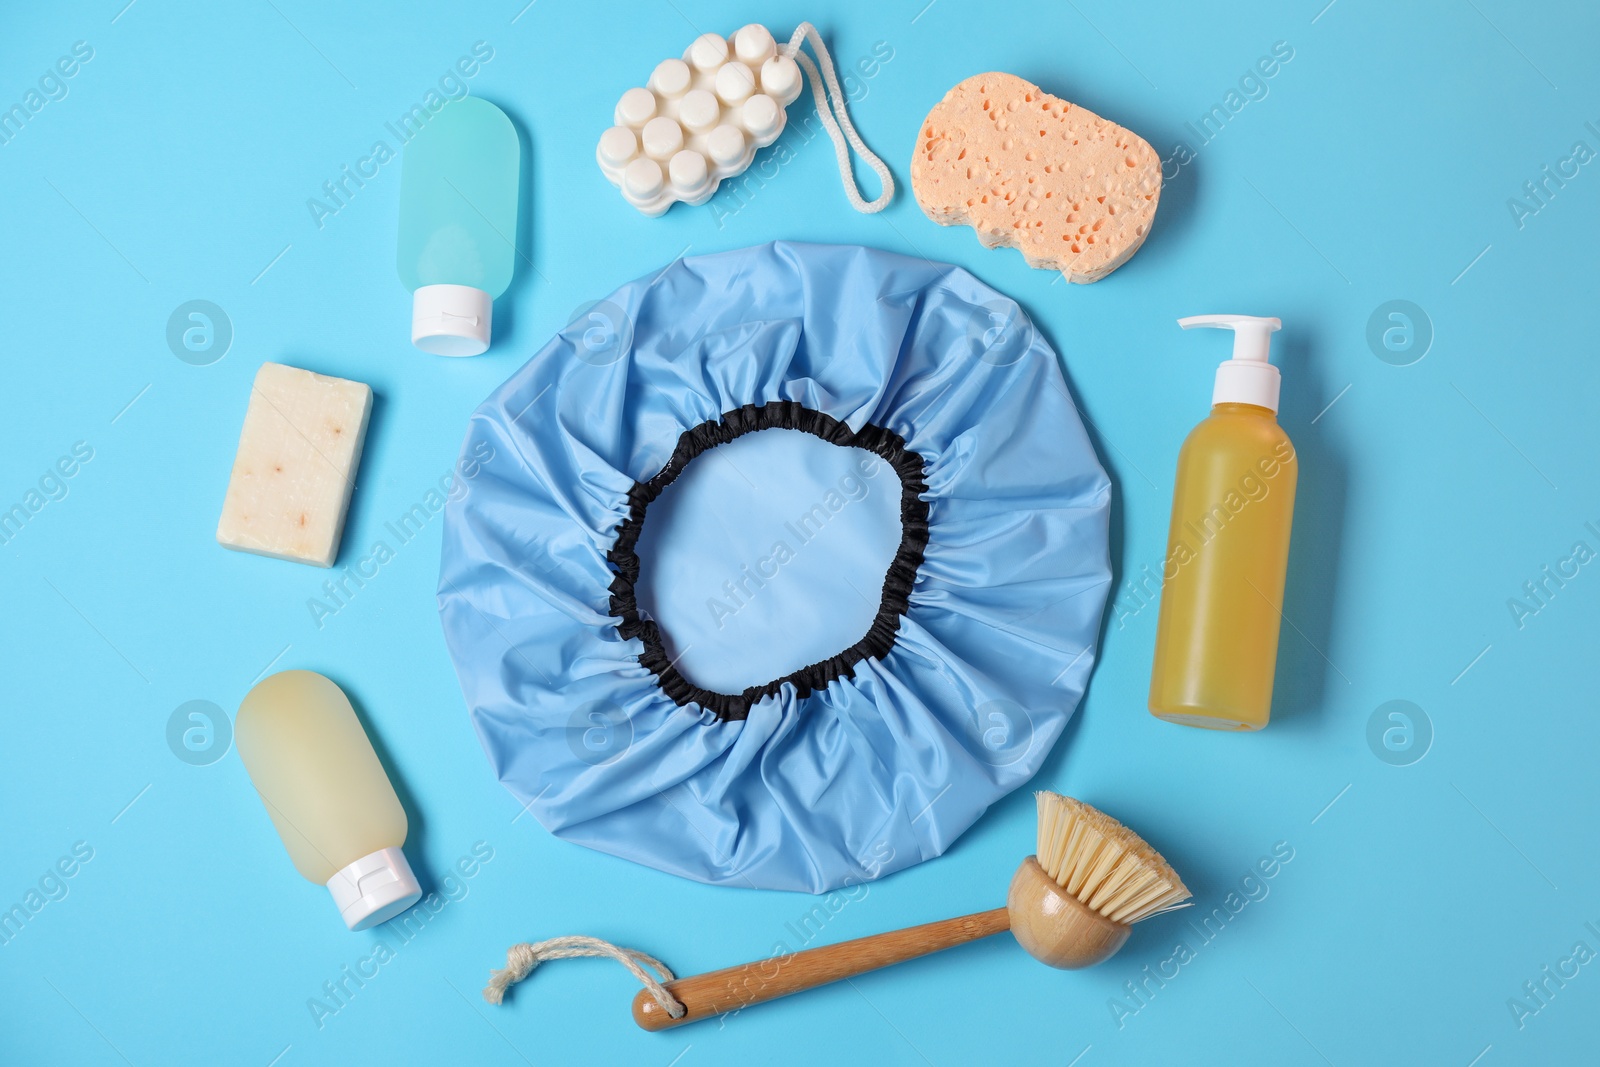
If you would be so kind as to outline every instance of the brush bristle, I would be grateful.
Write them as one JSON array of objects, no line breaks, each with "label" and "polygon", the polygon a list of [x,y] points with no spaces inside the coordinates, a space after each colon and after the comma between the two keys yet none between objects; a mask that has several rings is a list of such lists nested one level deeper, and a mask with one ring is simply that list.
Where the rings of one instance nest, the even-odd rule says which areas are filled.
[{"label": "brush bristle", "polygon": [[1169,864],[1138,835],[1113,818],[1078,800],[1043,790],[1037,794],[1038,812],[1037,861],[1047,874],[1088,908],[1113,921],[1128,925],[1158,913],[1178,907],[1191,895]]}]

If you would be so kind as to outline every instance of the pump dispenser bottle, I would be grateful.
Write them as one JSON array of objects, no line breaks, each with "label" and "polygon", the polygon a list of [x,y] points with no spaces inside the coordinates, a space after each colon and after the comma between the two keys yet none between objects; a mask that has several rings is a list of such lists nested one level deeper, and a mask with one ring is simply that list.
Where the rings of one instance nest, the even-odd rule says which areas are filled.
[{"label": "pump dispenser bottle", "polygon": [[296,670],[273,674],[248,692],[236,717],[235,735],[239,753],[294,865],[307,880],[327,886],[349,930],[363,930],[401,914],[421,898],[421,889],[402,850],[408,827],[404,810],[348,698],[334,682],[315,672]]},{"label": "pump dispenser bottle", "polygon": [[1179,454],[1148,708],[1158,718],[1186,725],[1225,730],[1259,730],[1269,721],[1297,474],[1296,451],[1276,420],[1281,376],[1268,359],[1271,334],[1281,328],[1280,319],[1210,314],[1177,320],[1182,328],[1211,327],[1234,330],[1233,355],[1217,369],[1211,412],[1187,437]]}]

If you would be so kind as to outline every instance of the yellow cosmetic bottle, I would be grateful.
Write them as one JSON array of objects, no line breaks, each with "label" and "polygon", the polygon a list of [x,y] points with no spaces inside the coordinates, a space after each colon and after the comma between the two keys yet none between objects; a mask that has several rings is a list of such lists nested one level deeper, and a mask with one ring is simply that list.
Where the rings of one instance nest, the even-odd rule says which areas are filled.
[{"label": "yellow cosmetic bottle", "polygon": [[1211,414],[1188,435],[1179,454],[1149,698],[1150,712],[1165,721],[1219,730],[1259,730],[1269,721],[1298,468],[1294,448],[1276,420],[1281,375],[1268,361],[1271,334],[1281,328],[1280,319],[1213,314],[1179,319],[1182,328],[1211,327],[1234,330],[1233,355],[1217,369]]},{"label": "yellow cosmetic bottle", "polygon": [[408,832],[406,814],[348,698],[335,683],[314,671],[285,671],[264,679],[247,694],[236,717],[235,734],[238,751],[294,865],[307,880],[327,886],[349,929],[363,930],[401,914],[421,898],[421,889],[401,848]]}]

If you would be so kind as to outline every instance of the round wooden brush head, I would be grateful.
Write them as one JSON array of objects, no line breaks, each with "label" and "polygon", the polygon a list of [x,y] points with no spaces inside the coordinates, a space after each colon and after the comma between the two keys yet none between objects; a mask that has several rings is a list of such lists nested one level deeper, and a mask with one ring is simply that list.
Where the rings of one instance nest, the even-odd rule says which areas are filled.
[{"label": "round wooden brush head", "polygon": [[1015,874],[1008,893],[1007,910],[1014,936],[1029,954],[1053,967],[1073,969],[1094,965],[1112,956],[1128,938],[1132,923],[1180,905],[1191,895],[1168,863],[1140,837],[1113,818],[1080,801],[1051,792],[1039,792],[1038,855],[1028,857]]}]

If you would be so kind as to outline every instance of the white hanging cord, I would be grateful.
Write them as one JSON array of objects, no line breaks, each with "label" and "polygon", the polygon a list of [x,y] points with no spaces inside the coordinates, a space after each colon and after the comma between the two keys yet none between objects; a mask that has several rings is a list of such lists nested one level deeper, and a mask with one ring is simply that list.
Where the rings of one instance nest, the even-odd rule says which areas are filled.
[{"label": "white hanging cord", "polygon": [[[895,184],[889,168],[866,145],[852,124],[847,111],[847,102],[828,50],[814,26],[808,22],[801,22],[782,52],[800,64],[809,77],[818,114],[833,143],[846,195],[853,208],[861,213],[876,213],[888,205],[894,194]],[[882,189],[878,198],[869,202],[862,197],[853,175],[846,140],[879,177]],[[820,77],[817,65],[800,48],[802,41],[809,41],[821,66]]]},{"label": "white hanging cord", "polygon": [[[681,1018],[687,1009],[665,989],[663,983],[674,980],[674,973],[658,960],[644,953],[620,947],[597,938],[582,936],[565,936],[534,943],[522,943],[512,946],[507,953],[507,964],[504,969],[492,971],[490,980],[483,992],[484,999],[491,1004],[500,1005],[509,987],[525,978],[543,962],[555,959],[589,957],[611,958],[624,965],[643,984],[657,1004],[674,1019]],[[641,964],[648,965],[659,977],[649,974]]]}]

